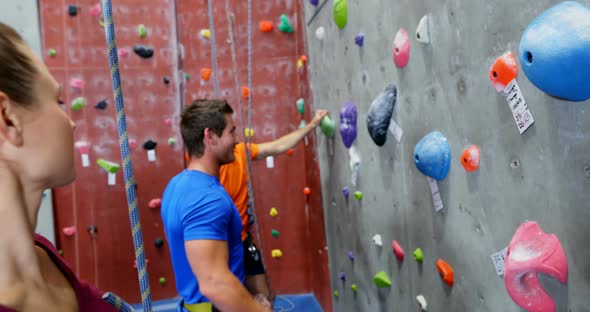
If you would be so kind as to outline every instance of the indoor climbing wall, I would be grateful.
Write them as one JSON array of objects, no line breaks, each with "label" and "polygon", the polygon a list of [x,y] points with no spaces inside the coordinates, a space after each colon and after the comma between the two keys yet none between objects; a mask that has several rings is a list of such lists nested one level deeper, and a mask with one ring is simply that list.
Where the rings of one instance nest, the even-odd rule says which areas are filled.
[{"label": "indoor climbing wall", "polygon": [[[420,311],[417,295],[429,311],[522,311],[507,291],[501,270],[506,270],[508,288],[531,298],[531,307],[542,302],[545,312],[553,300],[557,311],[590,311],[590,251],[587,246],[590,193],[590,117],[587,96],[570,98],[581,102],[560,100],[542,91],[566,100],[571,93],[584,93],[588,79],[587,64],[587,10],[578,9],[539,23],[527,37],[522,35],[531,21],[560,1],[388,1],[304,0],[304,5],[313,105],[328,107],[337,125],[343,120],[347,126],[333,137],[320,136],[318,142],[334,311]],[[508,246],[514,235],[516,244],[504,266],[500,256],[491,257]],[[525,220],[535,221],[545,233],[554,233],[561,246],[530,223],[517,230]],[[354,107],[346,102],[356,105],[358,132],[353,136]],[[534,285],[537,270],[551,275],[540,274],[541,288]],[[543,287],[549,295],[540,300]],[[511,82],[517,68],[516,84]],[[369,118],[373,136],[368,132]],[[530,284],[522,284],[524,275]],[[542,239],[529,240],[536,234]],[[522,37],[523,51],[519,52]]]},{"label": "indoor climbing wall", "polygon": [[[326,312],[331,310],[328,266],[319,174],[319,166],[317,160],[315,135],[309,134],[305,142],[299,144],[291,152],[269,159],[252,162],[252,180],[264,259],[270,278],[271,287],[278,294],[313,293]],[[253,1],[252,20],[252,115],[253,143],[261,143],[274,140],[298,128],[302,119],[309,121],[314,114],[309,103],[309,88],[307,64],[301,60],[304,55],[304,23],[300,4],[295,1]],[[187,104],[196,99],[214,96],[214,73],[207,74],[213,67],[211,57],[213,33],[215,37],[221,96],[228,100],[234,109],[236,124],[243,135],[247,126],[248,104],[242,89],[248,86],[248,12],[247,1],[213,1],[214,28],[210,27],[207,0],[181,1],[177,2],[179,37],[184,53],[182,68],[185,74],[185,91],[183,95]],[[304,99],[304,114],[299,113],[296,103],[300,99]],[[235,65],[233,60],[230,33],[232,33],[235,52]],[[273,250],[282,252],[282,257],[272,257]],[[305,186],[311,190],[311,194],[304,195]],[[270,215],[272,208],[278,213],[274,217]],[[244,118],[244,125],[240,117],[240,110]],[[286,32],[290,25],[292,32]]]},{"label": "indoor climbing wall", "polygon": [[[77,181],[70,186],[55,191],[54,197],[57,246],[80,277],[105,290],[114,292],[130,302],[141,302],[125,191],[120,152],[104,30],[100,23],[101,9],[98,1],[78,1],[48,0],[39,2],[42,27],[44,56],[47,65],[62,87],[66,111],[75,122]],[[113,12],[115,21],[129,138],[146,256],[153,299],[171,298],[176,294],[173,275],[157,202],[170,178],[183,169],[183,150],[178,125],[181,107],[177,77],[178,55],[175,25],[175,7],[171,1],[158,1],[142,7],[135,1],[116,1]],[[154,54],[148,57],[149,48]]]}]

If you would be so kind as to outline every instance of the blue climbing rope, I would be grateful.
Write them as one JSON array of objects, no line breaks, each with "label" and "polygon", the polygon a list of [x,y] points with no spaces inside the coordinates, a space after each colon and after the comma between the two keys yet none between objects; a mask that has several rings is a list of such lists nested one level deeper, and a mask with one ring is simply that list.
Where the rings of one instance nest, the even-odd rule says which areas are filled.
[{"label": "blue climbing rope", "polygon": [[217,58],[216,40],[214,24],[213,7],[213,0],[208,0],[208,4],[209,24],[210,30],[211,36],[210,34],[211,48],[211,59],[213,72],[214,88],[214,92],[215,98],[220,98],[220,88],[218,67]]},{"label": "blue climbing rope", "polygon": [[129,215],[131,226],[139,281],[141,292],[141,296],[143,307],[145,312],[152,312],[151,298],[148,275],[146,266],[141,226],[139,219],[139,213],[131,160],[129,153],[129,148],[127,128],[119,67],[114,25],[113,21],[111,0],[103,0],[104,25],[108,50],[109,61],[115,105],[119,140],[125,183]]}]

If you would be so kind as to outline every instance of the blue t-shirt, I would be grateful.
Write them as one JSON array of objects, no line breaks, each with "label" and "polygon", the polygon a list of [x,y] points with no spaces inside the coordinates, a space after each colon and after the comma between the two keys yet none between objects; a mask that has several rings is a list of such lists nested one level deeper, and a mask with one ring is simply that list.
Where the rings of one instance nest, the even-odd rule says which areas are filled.
[{"label": "blue t-shirt", "polygon": [[170,181],[163,195],[161,209],[161,214],[171,255],[177,290],[186,303],[210,302],[201,294],[198,281],[191,268],[187,258],[185,247],[185,241],[196,240],[218,240],[227,241],[229,258],[228,268],[243,284],[244,280],[243,248],[241,237],[242,226],[240,216],[233,202],[217,178],[199,171],[189,170],[184,170]]}]

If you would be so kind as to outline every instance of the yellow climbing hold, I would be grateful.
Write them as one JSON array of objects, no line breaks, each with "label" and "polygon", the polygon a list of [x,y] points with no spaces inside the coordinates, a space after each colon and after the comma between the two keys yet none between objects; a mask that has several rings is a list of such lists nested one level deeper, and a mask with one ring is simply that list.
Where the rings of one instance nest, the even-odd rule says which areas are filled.
[{"label": "yellow climbing hold", "polygon": [[297,68],[299,69],[303,68],[303,62],[300,58],[297,62]]},{"label": "yellow climbing hold", "polygon": [[200,34],[203,37],[209,39],[211,34],[210,30],[208,29],[201,29]]},{"label": "yellow climbing hold", "polygon": [[273,258],[278,258],[282,257],[283,254],[281,250],[279,249],[275,249],[273,250],[272,250],[271,254]]},{"label": "yellow climbing hold", "polygon": [[270,209],[270,214],[272,217],[276,217],[278,214],[278,213],[277,209],[273,207],[273,208]]},{"label": "yellow climbing hold", "polygon": [[252,137],[254,134],[254,129],[249,128],[245,128],[244,131],[246,137]]}]

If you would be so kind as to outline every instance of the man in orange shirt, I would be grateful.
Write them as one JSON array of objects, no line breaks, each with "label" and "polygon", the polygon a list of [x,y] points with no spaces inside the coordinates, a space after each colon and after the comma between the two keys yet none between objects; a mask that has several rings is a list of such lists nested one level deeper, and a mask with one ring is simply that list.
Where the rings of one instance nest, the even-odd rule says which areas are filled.
[{"label": "man in orange shirt", "polygon": [[[243,227],[242,232],[242,239],[244,247],[245,283],[246,287],[253,295],[258,296],[262,295],[270,302],[274,300],[274,295],[267,283],[266,274],[259,252],[249,231],[249,226],[251,223],[251,214],[249,210],[248,180],[246,144],[242,142],[237,145],[234,150],[235,157],[235,161],[229,164],[223,165],[220,169],[219,180],[235,203],[241,217]],[[314,118],[307,125],[292,132],[274,141],[258,144],[250,144],[250,152],[252,160],[260,160],[270,156],[281,154],[292,148],[298,143],[310,132],[319,125],[323,117],[328,115],[328,111],[321,109],[316,111]]]}]

